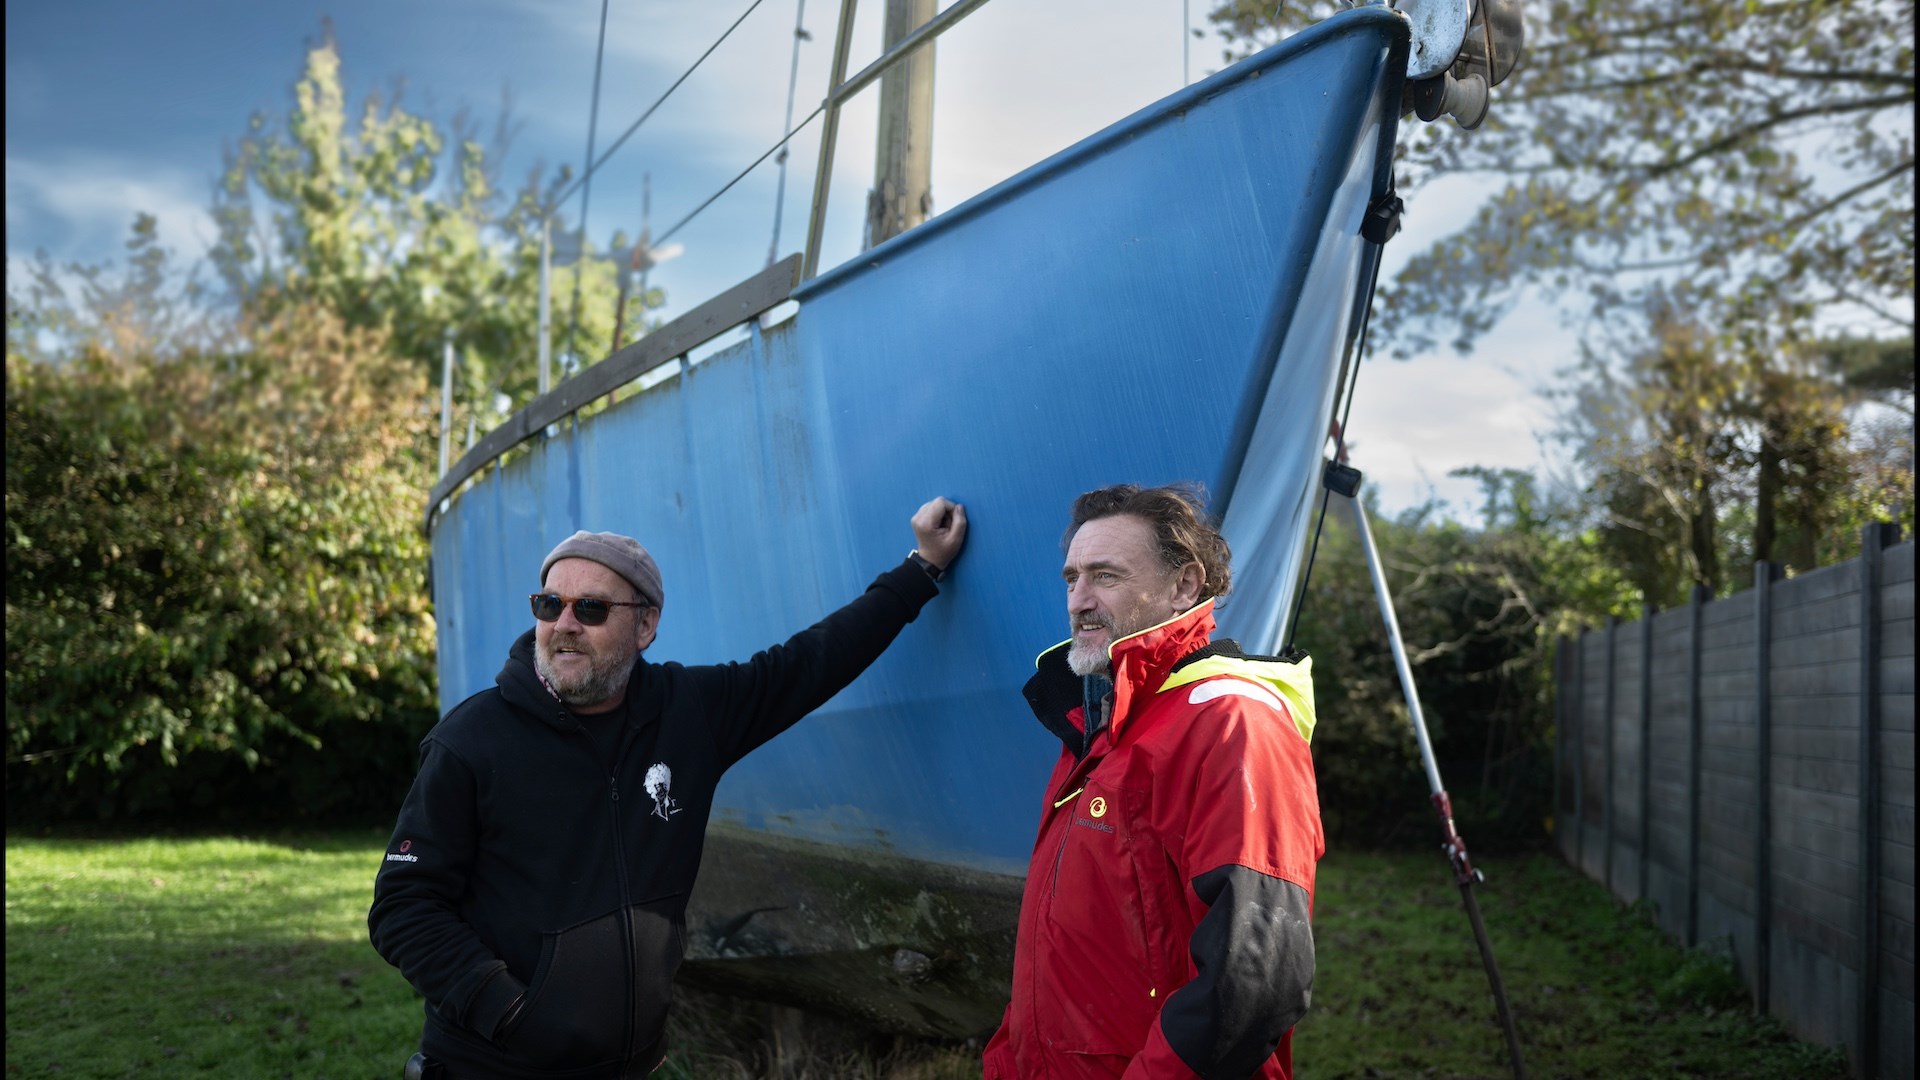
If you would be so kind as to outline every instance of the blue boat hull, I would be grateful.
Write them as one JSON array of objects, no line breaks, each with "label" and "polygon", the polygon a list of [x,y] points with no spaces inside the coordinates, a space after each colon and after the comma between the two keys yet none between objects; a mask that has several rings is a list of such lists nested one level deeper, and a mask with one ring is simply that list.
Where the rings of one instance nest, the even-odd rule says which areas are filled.
[{"label": "blue boat hull", "polygon": [[[577,527],[635,534],[658,558],[670,596],[651,657],[697,663],[743,658],[850,599],[911,545],[906,519],[924,499],[942,493],[967,504],[973,530],[944,594],[873,668],[813,716],[734,768],[718,790],[712,847],[695,896],[691,970],[715,984],[819,1002],[818,990],[869,973],[873,990],[843,1008],[906,1030],[967,1034],[998,1019],[1019,881],[1032,846],[1043,783],[1059,747],[1027,711],[1019,691],[1036,654],[1066,636],[1059,563],[1066,510],[1078,492],[1113,482],[1205,481],[1235,553],[1235,591],[1220,620],[1251,652],[1276,649],[1298,583],[1343,348],[1355,327],[1373,251],[1358,235],[1367,203],[1387,187],[1406,44],[1404,23],[1382,8],[1343,14],[1169,98],[797,290],[795,316],[543,440],[471,485],[441,516],[432,540],[443,707],[491,684],[508,644],[528,623],[524,599],[545,550]],[[772,907],[728,934],[732,914]]]}]

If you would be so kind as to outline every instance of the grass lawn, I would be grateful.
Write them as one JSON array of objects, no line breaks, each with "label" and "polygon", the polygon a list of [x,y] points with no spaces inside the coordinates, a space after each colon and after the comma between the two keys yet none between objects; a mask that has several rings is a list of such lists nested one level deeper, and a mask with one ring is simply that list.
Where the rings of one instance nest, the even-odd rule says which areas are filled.
[{"label": "grass lawn", "polygon": [[[1488,881],[1475,889],[1514,1013],[1530,1074],[1542,1078],[1738,1077],[1807,1080],[1848,1075],[1838,1052],[1796,1042],[1773,1021],[1752,1018],[1749,996],[1727,962],[1708,952],[1675,948],[1640,912],[1618,905],[1600,888],[1548,853],[1485,860]],[[1504,1039],[1462,901],[1436,845],[1432,854],[1339,854],[1322,862],[1316,893],[1317,976],[1312,1010],[1295,1032],[1296,1066],[1302,1080],[1375,1077],[1497,1077],[1509,1075]]]},{"label": "grass lawn", "polygon": [[418,1031],[420,1005],[413,992],[367,943],[365,920],[372,878],[388,836],[372,831],[281,839],[40,839],[8,835],[6,855],[6,1065],[8,1077],[218,1076],[223,1077],[397,1077]]},{"label": "grass lawn", "polygon": [[[6,855],[6,1077],[200,1076],[353,1080],[396,1077],[418,1034],[420,999],[367,945],[364,919],[384,830],[270,838],[79,839],[8,835]],[[1655,930],[1547,854],[1492,860],[1480,895],[1535,1077],[1842,1077],[1839,1055],[1787,1039],[1775,1024],[1750,1018],[1744,993],[1721,961],[1670,947]],[[1313,1011],[1296,1033],[1296,1062],[1301,1080],[1347,1077],[1499,1077],[1506,1074],[1505,1053],[1465,916],[1438,854],[1338,854],[1322,863],[1316,914],[1319,967]],[[683,994],[666,1077],[749,1077],[764,1053],[764,1008]],[[925,1080],[977,1075],[977,1051],[955,1045],[844,1040],[818,1044],[807,1059],[809,1075]]]}]

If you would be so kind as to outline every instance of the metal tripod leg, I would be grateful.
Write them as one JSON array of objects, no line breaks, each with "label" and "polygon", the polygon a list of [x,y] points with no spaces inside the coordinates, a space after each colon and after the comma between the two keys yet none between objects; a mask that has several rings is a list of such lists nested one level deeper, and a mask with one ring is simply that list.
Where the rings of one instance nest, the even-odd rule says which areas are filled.
[{"label": "metal tripod leg", "polygon": [[1497,1007],[1516,1080],[1524,1080],[1527,1076],[1519,1040],[1504,986],[1472,887],[1482,876],[1472,867],[1465,844],[1455,828],[1450,800],[1441,779],[1380,558],[1375,547],[1364,505],[1357,497],[1352,499],[1360,536],[1432,794],[1432,800],[1441,823],[1444,840],[1443,849],[1452,868],[1470,920]]}]

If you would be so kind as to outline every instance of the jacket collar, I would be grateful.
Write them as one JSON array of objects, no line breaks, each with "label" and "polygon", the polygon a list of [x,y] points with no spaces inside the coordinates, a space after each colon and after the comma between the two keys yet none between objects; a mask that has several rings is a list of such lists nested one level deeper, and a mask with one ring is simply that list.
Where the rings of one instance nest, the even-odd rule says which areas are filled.
[{"label": "jacket collar", "polygon": [[[1211,599],[1167,621],[1114,641],[1109,647],[1113,698],[1104,723],[1114,741],[1121,738],[1136,699],[1144,700],[1159,689],[1182,659],[1208,646],[1215,626]],[[1026,683],[1025,694],[1038,719],[1078,757],[1084,757],[1091,747],[1082,703],[1085,681],[1073,674],[1066,661],[1071,641],[1051,647],[1036,660],[1036,674]],[[1102,724],[1094,724],[1093,735],[1097,736]]]},{"label": "jacket collar", "polygon": [[1113,685],[1113,700],[1110,723],[1114,740],[1120,739],[1136,698],[1143,701],[1159,689],[1173,669],[1184,657],[1208,645],[1215,627],[1213,600],[1209,599],[1170,620],[1115,641],[1109,647]]}]

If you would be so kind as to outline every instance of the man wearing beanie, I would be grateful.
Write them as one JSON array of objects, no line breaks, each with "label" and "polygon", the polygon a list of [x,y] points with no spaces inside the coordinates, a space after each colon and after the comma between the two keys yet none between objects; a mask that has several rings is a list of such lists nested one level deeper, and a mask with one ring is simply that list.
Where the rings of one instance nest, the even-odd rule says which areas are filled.
[{"label": "man wearing beanie", "polygon": [[665,607],[660,568],[637,541],[614,533],[576,532],[545,557],[531,605],[535,625],[514,643],[495,685],[453,708],[422,742],[420,766],[378,874],[369,919],[371,943],[426,999],[421,1047],[406,1075],[462,1080],[640,1077],[657,1067],[665,1056],[664,1025],[672,980],[684,954],[684,910],[698,867],[714,789],[726,768],[821,705],[867,668],[929,600],[965,541],[965,508],[937,497],[912,516],[917,550],[873,582],[862,596],[786,641],[739,663],[693,667],[645,660]]}]

